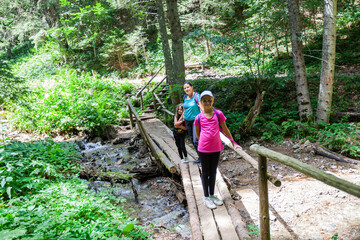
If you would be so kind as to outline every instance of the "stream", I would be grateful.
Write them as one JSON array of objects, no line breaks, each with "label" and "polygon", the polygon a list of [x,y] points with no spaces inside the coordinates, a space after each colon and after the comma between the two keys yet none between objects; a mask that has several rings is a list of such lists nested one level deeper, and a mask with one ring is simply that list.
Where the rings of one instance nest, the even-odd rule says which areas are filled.
[{"label": "stream", "polygon": [[[106,191],[110,194],[125,199],[124,208],[132,218],[136,219],[143,225],[152,225],[176,231],[184,238],[191,238],[191,227],[189,223],[189,215],[187,210],[184,205],[178,199],[172,189],[174,184],[172,178],[159,176],[142,181],[133,178],[131,183],[112,183],[108,181],[89,181],[89,186],[94,192],[102,191]],[[79,144],[83,158],[82,164],[87,171],[108,172],[115,173],[127,173],[135,167],[137,168],[153,166],[147,149],[141,138],[137,140],[114,145],[110,144],[103,145],[99,142],[82,142]],[[137,197],[138,203],[135,200]]]}]

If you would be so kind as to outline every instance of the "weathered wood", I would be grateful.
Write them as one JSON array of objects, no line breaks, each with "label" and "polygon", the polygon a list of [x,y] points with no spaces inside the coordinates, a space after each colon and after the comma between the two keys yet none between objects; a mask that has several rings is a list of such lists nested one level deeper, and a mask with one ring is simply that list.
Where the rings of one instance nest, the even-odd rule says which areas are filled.
[{"label": "weathered wood", "polygon": [[150,140],[160,159],[163,164],[168,170],[170,173],[174,174],[178,172],[177,168],[174,163],[169,160],[163,152],[151,138]]},{"label": "weathered wood", "polygon": [[270,240],[270,230],[269,209],[268,193],[267,176],[267,160],[265,156],[259,155],[258,166],[258,173],[259,191],[259,195],[260,201],[259,205],[260,209],[260,214],[259,218],[260,226],[260,235],[262,240]]},{"label": "weathered wood", "polygon": [[81,179],[92,180],[99,180],[114,183],[129,183],[131,180],[133,176],[132,174],[126,174],[118,172],[101,172],[90,170],[82,170],[81,172],[80,170],[79,176]]},{"label": "weathered wood", "polygon": [[360,113],[358,112],[335,112],[334,115],[338,117],[348,117],[349,119],[350,120],[354,120],[352,121],[359,120],[360,120]]},{"label": "weathered wood", "polygon": [[[165,173],[164,168],[162,164],[161,163],[163,158],[161,158],[161,157],[155,148],[153,141],[151,140],[144,127],[136,111],[132,105],[131,101],[128,98],[127,100],[128,106],[129,106],[134,115],[138,126],[143,139],[145,139],[147,144],[149,147],[152,153],[155,158],[157,164],[160,170],[164,175]],[[170,172],[170,169],[169,170]]]},{"label": "weathered wood", "polygon": [[180,164],[180,168],[181,172],[183,186],[187,201],[187,206],[189,213],[190,223],[192,234],[192,239],[203,239],[201,230],[199,217],[196,202],[194,193],[191,180],[191,177],[189,173],[189,164]]},{"label": "weathered wood", "polygon": [[251,108],[247,116],[242,123],[240,128],[239,131],[240,135],[245,135],[249,132],[253,125],[257,117],[260,112],[263,100],[265,93],[265,91],[261,92],[263,93],[258,93],[256,98],[254,106]]},{"label": "weathered wood", "polygon": [[[247,231],[246,225],[242,219],[242,218],[237,208],[234,203],[228,190],[227,185],[224,180],[220,177],[217,177],[217,181],[216,183],[223,200],[225,206],[232,220],[232,222],[235,228],[235,230],[240,240],[241,239],[251,239],[251,238],[248,234],[248,229]],[[221,177],[221,174],[219,170],[217,170],[217,175]]]},{"label": "weathered wood", "polygon": [[161,176],[161,172],[159,170],[156,166],[150,166],[152,167],[135,168],[130,170],[129,172],[134,174],[133,177],[141,181],[147,180],[147,179],[156,177]]},{"label": "weathered wood", "polygon": [[134,122],[131,109],[129,105],[128,104],[129,117],[131,129],[133,129],[135,125],[134,126]]},{"label": "weathered wood", "polygon": [[359,163],[352,161],[345,157],[341,156],[340,155],[329,150],[324,147],[323,147],[316,145],[314,147],[315,152],[319,155],[321,155],[337,161],[342,162],[349,163],[357,165],[359,165]]},{"label": "weathered wood", "polygon": [[[153,92],[164,82],[164,81],[167,77],[165,76],[162,80],[155,85],[155,87],[150,91]],[[161,89],[160,91],[162,91]]]},{"label": "weathered wood", "polygon": [[[244,151],[243,150],[235,149],[234,148],[230,140],[222,133],[220,133],[220,136],[223,143],[238,154],[245,160],[251,164],[254,168],[258,170],[258,162],[249,155]],[[281,181],[270,173],[267,173],[267,179],[273,184],[277,187],[280,187],[281,185]]]},{"label": "weathered wood", "polygon": [[[133,116],[131,120],[131,118],[126,118],[116,119],[114,120],[120,122],[125,123],[132,122],[131,124],[133,124],[134,127],[134,123],[133,122],[135,121],[136,121],[134,117]],[[154,118],[154,116],[144,116],[140,115],[139,118],[140,116],[140,120],[146,120]]]},{"label": "weathered wood", "polygon": [[201,179],[198,165],[195,165],[191,163],[190,162],[189,166],[192,184],[193,186],[198,211],[201,225],[202,232],[204,240],[220,240],[220,237],[217,228],[216,223],[213,216],[212,210],[209,209],[205,206],[204,201],[204,196]]},{"label": "weathered wood", "polygon": [[254,143],[250,148],[250,150],[273,160],[281,163],[309,176],[327,184],[350,194],[356,196],[360,198],[360,186],[347,181],[337,177],[331,174],[327,173],[312,166],[301,162],[293,158],[279,153],[258,145]]},{"label": "weathered wood", "polygon": [[163,65],[152,77],[136,94],[135,95],[137,98],[142,92],[151,82],[157,75],[162,69],[162,67],[163,69],[165,65]]}]

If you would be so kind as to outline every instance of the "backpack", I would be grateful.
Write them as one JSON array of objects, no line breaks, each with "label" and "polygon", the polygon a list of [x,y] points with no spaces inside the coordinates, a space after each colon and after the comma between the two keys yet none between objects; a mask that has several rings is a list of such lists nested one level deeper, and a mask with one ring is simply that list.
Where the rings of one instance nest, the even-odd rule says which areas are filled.
[{"label": "backpack", "polygon": [[[223,132],[220,124],[220,119],[216,109],[214,107],[213,109],[215,114],[218,120],[219,128],[221,132]],[[198,117],[199,127],[201,130],[201,118],[200,117],[201,115],[200,114],[196,117]]]},{"label": "backpack", "polygon": [[[195,97],[194,95],[194,99],[196,103],[197,105],[198,103],[197,94],[199,93],[196,92],[194,93]],[[183,98],[183,101],[184,103],[187,96],[187,94],[185,94]]]}]

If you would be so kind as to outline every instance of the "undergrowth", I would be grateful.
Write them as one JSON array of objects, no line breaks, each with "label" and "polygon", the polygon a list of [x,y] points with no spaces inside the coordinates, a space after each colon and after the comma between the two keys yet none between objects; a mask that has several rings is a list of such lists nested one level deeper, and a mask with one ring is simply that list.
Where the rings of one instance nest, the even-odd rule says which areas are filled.
[{"label": "undergrowth", "polygon": [[95,193],[89,189],[86,183],[78,178],[76,172],[80,171],[77,163],[78,159],[76,143],[58,143],[48,140],[29,143],[13,142],[0,146],[0,173],[1,177],[0,196],[0,233],[1,239],[147,239],[148,235],[136,221],[130,218],[121,205],[125,200],[106,193]]}]

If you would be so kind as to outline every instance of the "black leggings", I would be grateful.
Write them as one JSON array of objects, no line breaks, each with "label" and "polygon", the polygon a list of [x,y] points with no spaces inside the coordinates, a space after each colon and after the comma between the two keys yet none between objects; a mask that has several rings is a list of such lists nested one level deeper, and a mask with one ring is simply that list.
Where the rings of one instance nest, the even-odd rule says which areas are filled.
[{"label": "black leggings", "polygon": [[185,133],[183,134],[174,134],[175,142],[181,159],[184,159],[182,158],[187,157],[187,153],[185,145]]},{"label": "black leggings", "polygon": [[202,174],[201,176],[204,194],[205,197],[209,197],[209,195],[214,195],[215,186],[217,169],[219,161],[220,156],[220,152],[207,153],[199,152],[200,161],[201,161],[202,170]]},{"label": "black leggings", "polygon": [[185,125],[187,129],[187,132],[190,137],[191,141],[194,146],[196,151],[198,152],[198,139],[197,139],[195,130],[194,121],[189,121],[185,120]]}]

